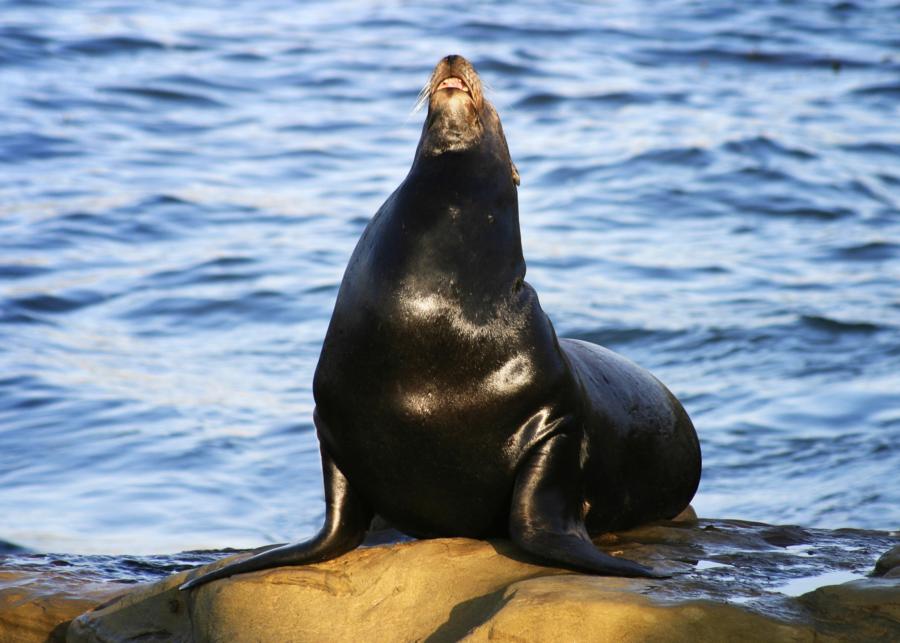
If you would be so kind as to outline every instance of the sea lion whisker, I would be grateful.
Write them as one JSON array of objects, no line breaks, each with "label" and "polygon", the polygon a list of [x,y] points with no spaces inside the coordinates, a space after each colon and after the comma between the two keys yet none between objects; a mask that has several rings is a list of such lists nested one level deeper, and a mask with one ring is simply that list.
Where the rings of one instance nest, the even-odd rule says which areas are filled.
[{"label": "sea lion whisker", "polygon": [[430,79],[422,88],[418,94],[417,99],[409,116],[411,116],[419,112],[429,101],[432,91],[431,87],[432,85],[432,80]]}]

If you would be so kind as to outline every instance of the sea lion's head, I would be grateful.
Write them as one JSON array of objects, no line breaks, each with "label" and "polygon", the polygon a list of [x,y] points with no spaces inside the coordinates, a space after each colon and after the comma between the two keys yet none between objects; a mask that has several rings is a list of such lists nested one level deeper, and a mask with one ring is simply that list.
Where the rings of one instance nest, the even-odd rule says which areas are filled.
[{"label": "sea lion's head", "polygon": [[457,55],[448,55],[439,62],[422,92],[421,100],[428,104],[428,111],[416,156],[435,157],[447,154],[463,153],[477,150],[498,158],[509,165],[513,181],[519,185],[519,176],[517,170],[510,157],[507,144],[497,112],[484,95],[482,83],[475,69],[464,57]]}]

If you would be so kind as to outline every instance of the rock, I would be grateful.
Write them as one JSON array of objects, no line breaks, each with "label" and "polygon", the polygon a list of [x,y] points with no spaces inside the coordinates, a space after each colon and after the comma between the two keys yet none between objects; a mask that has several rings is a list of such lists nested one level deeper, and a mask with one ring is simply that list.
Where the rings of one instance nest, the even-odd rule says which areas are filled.
[{"label": "rock", "polygon": [[900,567],[900,545],[896,545],[880,557],[876,563],[875,568],[874,575],[879,576],[893,576],[891,572]]},{"label": "rock", "polygon": [[699,519],[692,505],[688,505],[682,512],[672,519],[673,522],[679,522],[691,525],[696,525]]},{"label": "rock", "polygon": [[357,550],[335,560],[309,566],[271,570],[227,579],[184,593],[176,588],[190,575],[181,574],[128,595],[116,603],[80,618],[69,631],[69,641],[118,641],[134,639],[152,630],[164,632],[171,641],[294,640],[326,641],[373,640],[383,639],[386,632],[397,632],[400,639],[423,639],[442,628],[454,641],[469,628],[457,631],[450,613],[478,615],[477,605],[465,605],[503,589],[514,581],[537,576],[551,577],[565,572],[526,563],[498,554],[497,548],[508,549],[509,544],[462,539],[439,539]]},{"label": "rock", "polygon": [[893,579],[868,579],[848,582],[843,584],[822,587],[800,597],[800,601],[812,611],[816,619],[825,625],[830,633],[838,635],[841,640],[876,640],[893,641],[900,640],[900,578]]},{"label": "rock", "polygon": [[65,640],[69,622],[87,610],[104,604],[117,595],[125,593],[135,588],[138,582],[166,578],[174,571],[188,569],[200,563],[207,563],[221,556],[221,552],[187,552],[172,556],[144,556],[54,555],[33,553],[19,547],[7,547],[0,555],[0,642],[23,643]]},{"label": "rock", "polygon": [[468,641],[557,641],[684,641],[688,643],[703,641],[812,641],[816,633],[811,625],[783,623],[731,604],[705,600],[690,600],[677,604],[669,604],[644,594],[651,588],[647,582],[628,580],[607,580],[597,583],[578,576],[564,576],[556,578],[543,577],[514,583],[495,599],[492,609],[484,611],[489,617],[473,628],[463,640]]},{"label": "rock", "polygon": [[124,587],[109,584],[90,582],[82,576],[55,572],[0,571],[0,641],[9,641],[17,643],[43,643],[47,641],[64,641],[69,622],[76,617],[97,605],[117,592],[121,592]]},{"label": "rock", "polygon": [[[597,544],[610,554],[623,556],[673,573],[673,578],[657,580],[596,577],[540,566],[505,541],[439,539],[361,548],[337,559],[309,566],[268,570],[221,580],[187,592],[178,592],[178,585],[201,570],[178,573],[154,583],[143,584],[76,618],[67,630],[68,642],[153,641],[268,641],[424,640],[433,641],[535,640],[794,641],[900,640],[900,578],[867,578],[877,556],[898,543],[895,537],[883,532],[776,527],[757,523],[703,519],[696,521],[667,522],[602,537]],[[0,627],[0,641],[7,633]]]}]

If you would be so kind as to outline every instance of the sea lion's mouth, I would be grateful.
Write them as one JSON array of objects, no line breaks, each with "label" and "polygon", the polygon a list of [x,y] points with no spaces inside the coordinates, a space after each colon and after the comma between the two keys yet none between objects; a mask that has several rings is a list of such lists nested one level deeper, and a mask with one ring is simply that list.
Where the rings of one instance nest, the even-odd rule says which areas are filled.
[{"label": "sea lion's mouth", "polygon": [[[437,156],[446,152],[459,152],[473,149],[481,141],[484,131],[483,117],[492,123],[497,119],[492,109],[484,100],[481,81],[471,64],[461,56],[449,54],[438,63],[420,95],[419,105],[428,105],[428,115],[423,129],[422,149],[428,156]],[[485,116],[489,111],[492,117]]]},{"label": "sea lion's mouth", "polygon": [[[436,100],[443,103],[449,99],[456,101],[465,97],[469,99],[475,108],[476,112],[480,113],[483,107],[482,85],[478,76],[471,64],[463,56],[449,55],[442,59],[435,68],[431,77],[420,95],[419,104],[423,105]],[[430,109],[434,104],[429,104]]]},{"label": "sea lion's mouth", "polygon": [[455,76],[449,76],[441,81],[434,91],[438,91],[446,89],[456,89],[471,94],[470,89],[463,79]]}]

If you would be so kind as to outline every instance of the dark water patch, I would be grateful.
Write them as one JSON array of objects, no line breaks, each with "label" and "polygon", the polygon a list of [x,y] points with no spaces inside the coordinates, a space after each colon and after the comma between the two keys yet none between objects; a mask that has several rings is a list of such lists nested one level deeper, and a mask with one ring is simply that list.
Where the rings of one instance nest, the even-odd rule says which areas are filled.
[{"label": "dark water patch", "polygon": [[529,265],[536,267],[543,268],[553,267],[557,268],[574,269],[591,265],[595,263],[595,258],[585,255],[576,255],[575,253],[565,256],[560,256],[549,258],[539,259],[535,259],[529,262]]},{"label": "dark water patch", "polygon": [[833,220],[855,216],[856,211],[843,204],[852,192],[862,193],[876,201],[882,200],[866,186],[855,180],[844,182],[838,181],[828,182],[799,176],[791,171],[791,167],[775,167],[764,163],[722,173],[706,174],[702,179],[704,184],[716,186],[703,195],[707,198],[712,198],[728,204],[737,212],[748,214],[755,213],[801,220]]},{"label": "dark water patch", "polygon": [[[220,129],[219,124],[208,124],[190,123],[182,122],[170,119],[165,119],[159,121],[142,124],[139,129],[149,134],[169,136],[190,136],[215,130]],[[153,150],[158,154],[163,154],[168,157],[181,157],[188,158],[192,155],[185,154],[182,150],[165,150],[167,151]],[[153,164],[152,160],[148,164]]]},{"label": "dark water patch", "polygon": [[874,241],[866,243],[845,246],[833,250],[830,254],[830,256],[837,259],[855,261],[887,261],[896,258],[900,253],[900,244],[884,241]]},{"label": "dark water patch", "polygon": [[260,54],[252,52],[234,52],[230,53],[224,54],[220,57],[227,61],[245,63],[257,63],[264,62],[268,59]]},{"label": "dark water patch", "polygon": [[194,107],[213,108],[220,108],[226,106],[222,102],[197,93],[178,91],[171,89],[134,86],[106,86],[99,89],[103,92],[127,95],[162,103],[167,104],[189,105]]},{"label": "dark water patch", "polygon": [[620,328],[608,328],[593,330],[576,330],[568,332],[565,336],[611,348],[616,347],[625,347],[632,344],[654,344],[667,342],[684,335],[683,331],[640,328],[618,327]]},{"label": "dark water patch", "polygon": [[605,166],[596,165],[579,167],[567,165],[556,167],[540,176],[538,180],[542,183],[547,184],[563,184],[588,177],[602,170]]},{"label": "dark water patch", "polygon": [[862,8],[858,3],[842,0],[843,1],[834,2],[828,7],[829,11],[840,14],[855,13],[861,12]]},{"label": "dark water patch", "polygon": [[317,286],[313,286],[308,288],[303,291],[304,294],[337,293],[340,284],[335,282],[335,283],[322,284]]},{"label": "dark water patch", "polygon": [[48,267],[39,265],[12,263],[10,264],[0,263],[0,280],[5,279],[16,280],[21,279],[25,279],[39,275],[45,274],[52,270]]},{"label": "dark water patch", "polygon": [[552,169],[539,176],[540,183],[549,185],[587,180],[595,180],[598,175],[609,176],[633,175],[657,165],[668,165],[682,167],[702,168],[711,162],[711,158],[705,150],[698,148],[685,148],[657,149],[645,151],[613,163],[580,166],[564,165]]},{"label": "dark water patch", "polygon": [[358,151],[337,145],[325,147],[305,148],[296,148],[288,150],[279,150],[256,155],[252,157],[254,160],[303,159],[309,161],[321,161],[326,160],[331,161],[337,159],[355,160],[358,156]]},{"label": "dark water patch", "polygon": [[103,215],[89,212],[72,212],[66,213],[47,222],[37,235],[21,243],[22,247],[41,248],[56,248],[60,249],[78,247],[88,240],[100,240],[128,244],[137,243],[149,239],[162,239],[172,234],[165,223],[127,207],[123,207],[121,213],[133,216],[117,216],[115,212],[108,212]]},{"label": "dark water patch", "polygon": [[811,207],[793,207],[789,206],[784,207],[772,206],[770,207],[762,206],[755,208],[755,211],[765,214],[780,217],[786,217],[800,219],[806,219],[826,221],[832,221],[851,216],[855,213],[848,208],[839,208],[826,209]]},{"label": "dark water patch", "polygon": [[204,206],[163,194],[144,197],[132,203],[109,208],[101,212],[87,211],[71,211],[43,220],[30,236],[16,240],[18,248],[32,252],[51,249],[88,248],[85,241],[98,240],[127,245],[137,245],[161,241],[182,235],[208,224],[208,209]]},{"label": "dark water patch", "polygon": [[296,72],[280,75],[267,79],[267,84],[277,87],[287,87],[291,86],[308,87],[313,87],[321,90],[341,88],[354,88],[359,85],[351,79],[336,75],[330,74],[310,76],[307,72],[300,73]]},{"label": "dark water patch", "polygon": [[118,215],[136,215],[153,213],[153,218],[158,219],[160,214],[165,214],[168,219],[181,221],[186,224],[192,224],[192,218],[208,211],[207,207],[189,200],[169,194],[153,194],[139,200],[132,204],[116,208],[112,211]]},{"label": "dark water patch", "polygon": [[681,148],[665,148],[646,151],[631,157],[624,164],[628,166],[651,164],[661,164],[683,166],[698,168],[708,165],[712,160],[707,150],[696,147],[685,147]]},{"label": "dark water patch", "polygon": [[162,50],[166,47],[160,42],[149,39],[131,36],[112,36],[114,37],[93,38],[81,40],[65,45],[63,50],[94,56],[104,56],[152,50]]},{"label": "dark water patch", "polygon": [[79,240],[87,238],[101,239],[130,245],[139,244],[145,240],[161,240],[173,236],[172,226],[166,226],[163,222],[155,221],[153,217],[144,215],[133,219],[115,219],[98,216],[91,222],[91,226],[79,225],[78,227],[64,226],[58,228],[54,231],[61,236],[74,240]]},{"label": "dark water patch", "polygon": [[7,0],[8,5],[13,8],[23,7],[24,8],[59,8],[59,0]]},{"label": "dark water patch", "polygon": [[877,65],[868,61],[839,57],[825,56],[795,52],[785,52],[764,51],[756,49],[732,50],[721,48],[670,48],[648,47],[637,50],[631,57],[636,62],[643,65],[667,65],[689,63],[702,66],[725,64],[753,67],[758,66],[777,70],[798,69],[826,69],[836,73],[844,69],[866,69]]},{"label": "dark water patch", "polygon": [[[45,383],[39,379],[27,376],[6,378],[4,385],[0,383],[0,389],[6,392],[0,399],[0,439],[4,439],[3,450],[0,456],[16,460],[15,426],[27,431],[32,441],[40,439],[40,434],[34,423],[42,417],[49,417],[58,423],[67,419],[67,413],[72,410],[66,399],[72,395],[63,388]],[[17,468],[32,467],[41,460],[31,460],[25,459],[16,463]],[[9,471],[3,470],[0,475],[9,475]],[[18,449],[23,453],[28,453],[27,449]],[[27,418],[31,423],[23,422],[23,418]],[[52,431],[52,424],[48,427]]]},{"label": "dark water patch", "polygon": [[721,266],[668,267],[655,265],[643,265],[627,264],[622,267],[623,271],[632,275],[637,278],[644,279],[683,282],[694,279],[705,279],[710,275],[718,275],[727,274],[729,270]]},{"label": "dark water patch", "polygon": [[19,163],[30,160],[45,160],[60,157],[71,157],[83,155],[83,151],[79,149],[76,141],[66,138],[55,136],[49,136],[34,132],[21,132],[9,134],[0,134],[0,163]]},{"label": "dark water patch", "polygon": [[334,132],[363,129],[367,127],[368,123],[360,121],[340,120],[342,121],[328,121],[323,123],[319,118],[314,121],[279,126],[278,131],[287,132],[320,133],[323,131]]},{"label": "dark water patch", "polygon": [[490,56],[483,56],[472,62],[480,74],[489,73],[493,73],[504,76],[526,76],[530,78],[548,77],[550,75],[536,66]]},{"label": "dark water patch", "polygon": [[559,94],[547,92],[535,92],[516,102],[512,107],[516,109],[541,108],[560,103],[567,99]]},{"label": "dark water patch", "polygon": [[172,84],[196,88],[200,87],[213,90],[218,90],[228,92],[251,93],[255,90],[251,87],[212,79],[211,78],[189,73],[180,73],[178,74],[170,74],[151,78],[148,82],[159,84]]},{"label": "dark water patch", "polygon": [[193,28],[179,29],[179,35],[184,41],[192,43],[196,48],[204,49],[195,43],[204,43],[209,49],[214,49],[231,45],[254,42],[259,33],[252,28],[237,30],[231,30],[227,32],[221,32],[215,29],[210,29],[198,30]]},{"label": "dark water patch", "polygon": [[223,268],[241,266],[253,265],[258,263],[257,258],[246,256],[223,256],[208,261],[201,265],[204,267],[217,268]]},{"label": "dark water patch", "polygon": [[507,23],[484,22],[476,20],[467,20],[454,27],[454,32],[463,37],[478,38],[486,37],[491,39],[507,37],[514,38],[572,38],[593,33],[590,29],[578,27],[566,26],[513,24]]},{"label": "dark water patch", "polygon": [[799,318],[802,325],[812,330],[825,332],[829,334],[871,334],[879,332],[883,328],[878,325],[873,323],[860,321],[843,321],[827,317],[814,315],[804,315]]},{"label": "dark water patch", "polygon": [[17,555],[25,555],[31,552],[26,548],[10,542],[0,540],[0,556]]},{"label": "dark water patch", "polygon": [[12,305],[30,313],[67,313],[102,302],[107,298],[101,293],[85,290],[79,291],[69,291],[64,295],[40,294],[24,296],[10,299]]},{"label": "dark water patch", "polygon": [[859,96],[868,96],[890,98],[900,98],[900,83],[895,84],[890,84],[872,85],[852,90],[852,94]]},{"label": "dark water patch", "polygon": [[766,136],[756,136],[751,138],[729,141],[722,146],[723,150],[737,155],[763,159],[774,156],[782,156],[802,160],[808,160],[818,158],[815,153],[801,149],[788,147]]},{"label": "dark water patch", "polygon": [[544,109],[564,104],[590,104],[607,105],[615,107],[623,107],[631,105],[642,105],[662,102],[674,104],[678,104],[687,100],[688,96],[685,92],[659,92],[617,91],[583,95],[566,95],[543,91],[539,91],[530,94],[520,99],[513,105],[513,109]]},{"label": "dark water patch", "polygon": [[38,33],[24,26],[18,25],[0,25],[0,38],[2,38],[4,43],[15,42],[31,46],[38,47],[50,44],[53,40]]},{"label": "dark water patch", "polygon": [[131,309],[121,316],[125,319],[146,321],[162,318],[174,325],[182,325],[188,333],[190,327],[214,328],[233,323],[240,318],[253,319],[257,323],[286,323],[292,321],[301,311],[295,302],[283,293],[265,290],[257,290],[241,295],[240,299],[223,299],[204,297],[162,297]]},{"label": "dark water patch", "polygon": [[855,193],[860,196],[865,197],[872,200],[895,209],[896,213],[896,206],[891,197],[881,193],[875,189],[875,183],[870,185],[866,180],[854,179],[844,184],[846,189]]},{"label": "dark water patch", "polygon": [[415,27],[415,22],[393,17],[370,17],[360,21],[359,25],[365,28],[380,29],[401,29]]},{"label": "dark water patch", "polygon": [[144,113],[148,111],[145,107],[126,102],[113,100],[100,100],[75,97],[67,95],[62,97],[30,96],[24,98],[23,103],[28,106],[42,110],[64,112],[68,110],[98,110],[106,112],[129,112],[137,114]]},{"label": "dark water patch", "polygon": [[229,256],[206,261],[196,265],[181,269],[161,271],[148,276],[145,281],[155,288],[166,288],[222,282],[222,283],[252,280],[261,277],[264,273],[259,270],[247,271],[239,269],[251,266],[258,266],[258,262],[254,259],[247,257]]},{"label": "dark water patch", "polygon": [[851,143],[839,145],[839,149],[860,154],[866,156],[874,154],[877,155],[884,155],[894,159],[900,158],[900,142],[882,141],[868,141],[864,142]]},{"label": "dark water patch", "polygon": [[31,397],[14,400],[7,404],[3,404],[3,410],[15,412],[20,411],[32,411],[39,408],[58,404],[61,400],[55,397],[49,397],[33,396]]},{"label": "dark water patch", "polygon": [[9,65],[19,65],[43,60],[50,50],[52,45],[52,40],[24,27],[16,26],[0,26],[0,66]]},{"label": "dark water patch", "polygon": [[0,300],[0,324],[19,325],[25,326],[30,325],[51,324],[50,320],[42,319],[37,316],[24,313],[11,307],[4,302]]},{"label": "dark water patch", "polygon": [[0,377],[0,388],[9,387],[25,387],[43,390],[47,388],[40,379],[32,375],[19,375],[17,376]]},{"label": "dark water patch", "polygon": [[796,35],[784,32],[780,33],[775,33],[754,29],[734,30],[727,28],[716,31],[715,36],[717,40],[727,41],[733,49],[754,51],[764,44],[767,48],[775,45],[788,46],[796,44],[802,40]]},{"label": "dark water patch", "polygon": [[13,397],[7,402],[0,406],[4,415],[10,414],[14,417],[16,413],[26,412],[33,413],[41,409],[45,409],[62,403],[62,399],[58,397],[52,397],[33,395],[29,397]]},{"label": "dark water patch", "polygon": [[83,555],[52,553],[29,553],[28,550],[8,552],[2,561],[4,569],[12,571],[46,571],[50,568],[64,567],[68,571],[75,572],[81,570],[89,572],[92,579],[101,582],[135,583],[156,581],[171,575],[200,565],[207,564],[225,556],[240,553],[246,550],[225,549],[215,550],[191,551],[168,555],[144,556],[128,556]]}]

